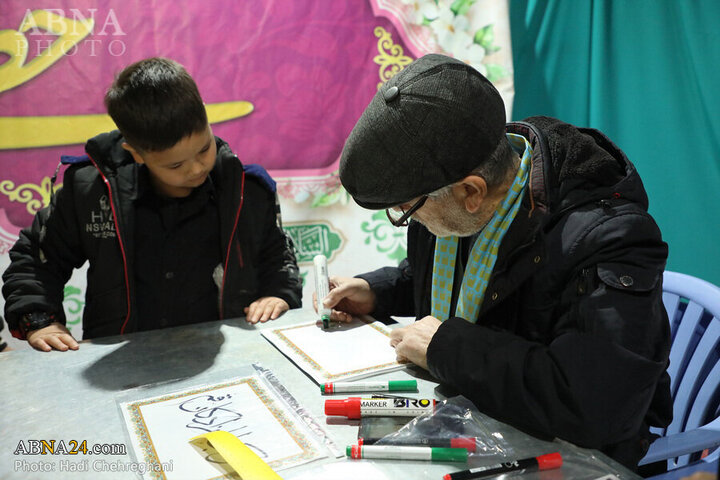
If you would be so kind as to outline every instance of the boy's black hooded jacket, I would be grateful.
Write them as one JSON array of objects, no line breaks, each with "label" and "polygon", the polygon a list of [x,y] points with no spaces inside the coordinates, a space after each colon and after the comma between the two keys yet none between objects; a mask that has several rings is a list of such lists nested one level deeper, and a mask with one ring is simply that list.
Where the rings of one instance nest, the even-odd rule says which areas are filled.
[{"label": "boy's black hooded jacket", "polygon": [[[134,307],[134,202],[138,193],[138,166],[121,146],[123,140],[118,130],[92,138],[86,145],[87,156],[69,159],[64,163],[73,163],[65,172],[63,186],[54,194],[49,206],[38,212],[31,227],[24,229],[10,253],[11,263],[3,275],[6,319],[13,335],[19,337],[18,322],[23,314],[37,311],[55,314],[60,323],[66,323],[62,305],[64,287],[73,270],[88,261],[86,303],[83,314],[83,338],[93,338],[137,331],[139,327]],[[244,316],[243,308],[261,296],[276,296],[285,300],[292,309],[301,305],[301,284],[292,243],[279,226],[274,183],[261,168],[245,168],[223,140],[216,138],[217,150],[216,164],[210,175],[217,197],[219,212],[223,277],[220,283],[220,316],[224,318]]]},{"label": "boy's black hooded jacket", "polygon": [[[667,368],[670,345],[669,323],[662,301],[662,277],[668,249],[653,218],[647,213],[648,199],[637,171],[621,150],[598,130],[578,128],[551,118],[535,117],[507,125],[507,132],[523,135],[533,146],[531,174],[524,202],[503,240],[476,325],[458,317],[446,319],[431,340],[426,354],[430,372],[438,379],[472,400],[482,412],[538,435],[563,438],[584,447],[597,448],[634,470],[651,442],[648,426],[667,427],[673,415]],[[423,317],[430,314],[431,282],[435,237],[419,222],[411,222],[408,232],[408,258],[397,268],[385,268],[363,275],[377,295],[377,314]]]}]

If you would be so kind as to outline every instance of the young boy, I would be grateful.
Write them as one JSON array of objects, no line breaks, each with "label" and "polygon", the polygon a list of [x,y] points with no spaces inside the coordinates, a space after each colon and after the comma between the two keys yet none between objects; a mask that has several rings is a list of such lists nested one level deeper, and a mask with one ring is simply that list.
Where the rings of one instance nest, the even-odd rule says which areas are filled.
[{"label": "young boy", "polygon": [[10,252],[11,264],[3,275],[6,319],[12,335],[26,340],[36,349],[45,351],[77,349],[79,345],[64,326],[63,289],[73,270],[89,260],[83,327],[85,339],[247,315],[248,323],[264,322],[301,305],[301,284],[292,243],[278,224],[279,210],[272,180],[262,168],[245,168],[223,140],[213,136],[197,86],[181,65],[169,59],[151,58],[130,65],[122,71],[105,96],[106,109],[119,129],[90,139],[85,146],[87,157],[63,157],[63,163],[71,165],[65,173],[63,187],[54,195],[49,206],[37,214],[31,227],[24,230]]}]

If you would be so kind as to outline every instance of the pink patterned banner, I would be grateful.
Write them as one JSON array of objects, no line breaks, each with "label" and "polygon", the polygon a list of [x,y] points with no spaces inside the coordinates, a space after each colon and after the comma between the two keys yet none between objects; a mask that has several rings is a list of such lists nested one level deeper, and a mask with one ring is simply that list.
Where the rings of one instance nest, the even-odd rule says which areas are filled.
[{"label": "pink patterned banner", "polygon": [[394,26],[385,16],[376,17],[369,2],[348,0],[340,1],[209,0],[204,2],[90,0],[50,1],[4,0],[0,15],[0,222],[0,230],[14,234],[50,196],[49,178],[61,154],[82,154],[85,138],[115,127],[104,114],[103,95],[117,73],[127,64],[151,56],[167,56],[182,63],[196,80],[206,103],[215,134],[227,140],[244,162],[261,164],[279,177],[322,176],[333,172],[347,134],[381,82],[412,60]]}]

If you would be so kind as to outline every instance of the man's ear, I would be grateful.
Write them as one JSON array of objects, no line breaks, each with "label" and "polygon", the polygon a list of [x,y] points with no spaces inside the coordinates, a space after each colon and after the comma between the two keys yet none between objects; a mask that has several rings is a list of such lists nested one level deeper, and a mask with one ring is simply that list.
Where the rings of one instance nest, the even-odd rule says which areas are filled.
[{"label": "man's ear", "polygon": [[124,149],[130,153],[136,163],[140,164],[144,164],[145,162],[141,155],[129,144],[127,142],[123,142],[121,145],[123,149]]},{"label": "man's ear", "polygon": [[475,175],[470,175],[457,182],[453,187],[453,192],[456,197],[464,206],[468,212],[472,214],[477,212],[488,194],[488,189],[486,181],[482,177]]}]

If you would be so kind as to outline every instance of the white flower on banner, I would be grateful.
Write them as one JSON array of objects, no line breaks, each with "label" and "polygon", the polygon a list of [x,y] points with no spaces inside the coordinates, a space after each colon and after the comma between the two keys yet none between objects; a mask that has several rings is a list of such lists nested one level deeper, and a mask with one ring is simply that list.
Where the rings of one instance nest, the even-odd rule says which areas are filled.
[{"label": "white flower on banner", "polygon": [[438,17],[438,9],[435,0],[402,0],[403,5],[409,5],[412,9],[412,23],[419,25],[421,25],[434,20]]},{"label": "white flower on banner", "polygon": [[487,75],[487,69],[484,63],[482,63],[485,57],[486,53],[485,49],[481,46],[473,43],[458,51],[452,51],[452,56],[470,65],[486,77]]},{"label": "white flower on banner", "polygon": [[400,0],[405,7],[406,17],[410,23],[428,29],[434,39],[438,53],[444,53],[469,64],[493,82],[506,77],[510,74],[502,65],[492,62],[488,63],[488,57],[500,50],[500,46],[495,45],[495,37],[493,17],[492,12],[487,12],[473,7],[478,0]]},{"label": "white flower on banner", "polygon": [[302,203],[310,197],[310,193],[307,191],[303,190],[295,194],[293,200],[297,203]]},{"label": "white flower on banner", "polygon": [[470,32],[470,23],[465,15],[456,15],[449,6],[443,6],[437,18],[430,25],[436,37],[439,46],[448,54],[472,66],[484,75],[487,73],[486,66],[482,63],[486,54],[485,48],[475,43],[473,37]]},{"label": "white flower on banner", "polygon": [[463,34],[470,40],[468,44],[472,44],[472,38],[468,32],[470,25],[468,19],[462,15],[457,15],[447,6],[443,5],[439,5],[440,9],[437,17],[430,25],[436,37],[439,46],[449,54],[455,47],[466,39],[456,37]]}]

